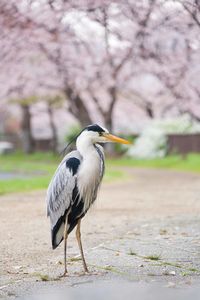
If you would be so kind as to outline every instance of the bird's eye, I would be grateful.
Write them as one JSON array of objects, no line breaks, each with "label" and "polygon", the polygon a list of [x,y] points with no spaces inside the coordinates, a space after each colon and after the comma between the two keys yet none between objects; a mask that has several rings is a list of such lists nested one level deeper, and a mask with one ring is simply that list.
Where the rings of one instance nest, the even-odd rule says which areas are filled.
[{"label": "bird's eye", "polygon": [[99,132],[99,136],[102,136],[102,132]]}]

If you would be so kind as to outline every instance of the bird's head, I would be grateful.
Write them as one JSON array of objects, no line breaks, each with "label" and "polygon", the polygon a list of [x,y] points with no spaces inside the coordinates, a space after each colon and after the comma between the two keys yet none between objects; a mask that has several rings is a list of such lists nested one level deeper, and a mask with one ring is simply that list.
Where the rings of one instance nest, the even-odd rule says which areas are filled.
[{"label": "bird's head", "polygon": [[92,124],[92,125],[87,126],[80,134],[77,140],[88,141],[88,142],[93,144],[97,143],[101,143],[114,142],[124,144],[132,144],[127,140],[123,139],[114,135],[110,134],[108,130],[96,124]]},{"label": "bird's head", "polygon": [[108,130],[96,124],[92,124],[83,129],[72,141],[63,149],[62,154],[65,154],[67,149],[76,141],[76,145],[80,152],[81,152],[82,148],[86,150],[89,145],[97,143],[101,143],[114,142],[124,144],[130,144],[132,143],[127,140],[123,139],[114,135],[110,134]]}]

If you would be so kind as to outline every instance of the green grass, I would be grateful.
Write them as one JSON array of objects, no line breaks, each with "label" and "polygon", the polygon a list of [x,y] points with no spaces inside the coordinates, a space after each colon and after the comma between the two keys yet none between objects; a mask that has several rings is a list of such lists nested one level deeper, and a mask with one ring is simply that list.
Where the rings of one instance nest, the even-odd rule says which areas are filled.
[{"label": "green grass", "polygon": [[[17,153],[13,154],[0,156],[0,172],[10,172],[19,174],[24,178],[16,178],[5,180],[0,180],[0,195],[16,192],[21,192],[34,190],[47,189],[49,182],[57,167],[62,157],[54,155],[51,153],[36,153],[28,155],[21,153]],[[124,177],[125,173],[115,167],[111,166],[106,170],[104,181],[108,182],[119,179]]]},{"label": "green grass", "polygon": [[183,158],[181,155],[174,155],[163,158],[160,158],[148,160],[143,160],[128,158],[116,159],[109,159],[108,162],[110,166],[118,166],[137,167],[152,168],[156,168],[171,169],[183,171],[198,172],[200,172],[200,154],[197,154],[193,153],[195,154],[190,154]]},{"label": "green grass", "polygon": [[144,256],[145,259],[156,261],[160,260],[160,255],[151,255],[147,256]]},{"label": "green grass", "polygon": [[[19,152],[12,154],[0,156],[0,172],[15,172],[25,178],[19,179],[20,178],[5,180],[0,180],[0,195],[15,192],[29,191],[33,190],[46,189],[50,180],[56,169],[61,159],[59,155],[55,155],[51,153],[36,153],[29,155],[24,154]],[[135,167],[154,168],[173,169],[183,171],[200,172],[200,154],[191,154],[183,159],[180,155],[175,155],[160,159],[146,160],[140,160],[125,158],[106,159],[106,173],[103,181],[109,182],[120,179],[126,179],[126,172],[122,167]]]},{"label": "green grass", "polygon": [[57,157],[50,153],[37,153],[29,155],[25,155],[22,153],[15,153],[15,154],[0,156],[0,172],[11,172],[19,174],[25,178],[15,178],[7,180],[0,180],[0,195],[15,192],[35,190],[47,188],[51,176],[54,172],[59,161]]},{"label": "green grass", "polygon": [[11,154],[5,155],[0,155],[0,171],[11,172],[15,171],[18,172],[29,174],[36,172],[36,174],[43,173],[50,173],[54,171],[61,158],[58,156],[54,155],[51,153],[40,153],[40,152],[29,155],[20,152],[18,153]]},{"label": "green grass", "polygon": [[14,179],[4,180],[0,180],[0,195],[7,194],[7,193],[31,191],[32,190],[38,190],[47,188],[51,177],[49,176],[38,176],[38,177],[26,179]]}]

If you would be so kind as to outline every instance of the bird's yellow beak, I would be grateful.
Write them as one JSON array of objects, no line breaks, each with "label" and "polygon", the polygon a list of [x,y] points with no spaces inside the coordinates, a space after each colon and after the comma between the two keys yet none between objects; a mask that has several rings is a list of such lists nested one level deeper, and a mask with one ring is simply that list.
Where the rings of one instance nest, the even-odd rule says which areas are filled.
[{"label": "bird's yellow beak", "polygon": [[111,134],[107,133],[103,133],[102,135],[109,141],[123,144],[132,144],[130,141],[126,140]]}]

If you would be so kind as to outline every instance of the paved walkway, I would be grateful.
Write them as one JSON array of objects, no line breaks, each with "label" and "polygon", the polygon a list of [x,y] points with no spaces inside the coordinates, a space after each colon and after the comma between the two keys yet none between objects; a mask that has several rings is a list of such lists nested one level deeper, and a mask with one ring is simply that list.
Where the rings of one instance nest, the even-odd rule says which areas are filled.
[{"label": "paved walkway", "polygon": [[[74,234],[70,235],[68,246],[69,268],[70,274],[75,275],[67,278],[57,280],[63,269],[63,244],[53,252],[50,246],[49,220],[45,218],[45,192],[39,192],[4,196],[0,197],[0,218],[1,222],[0,231],[0,298],[14,299],[18,296],[26,296],[37,293],[44,295],[48,293],[49,289],[55,288],[61,290],[68,287],[86,286],[94,290],[94,282],[106,284],[110,282],[119,286],[118,281],[133,282],[158,282],[160,287],[186,286],[195,287],[200,281],[200,176],[195,174],[187,174],[173,171],[134,169],[127,169],[129,179],[121,183],[103,184],[98,201],[85,218],[82,225],[82,237],[88,265],[91,271],[98,273],[97,275],[81,276],[75,273],[82,271],[82,267]],[[157,292],[160,289],[154,288]]]}]

